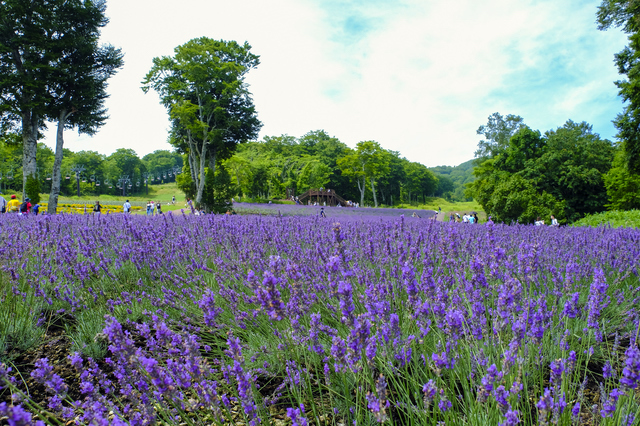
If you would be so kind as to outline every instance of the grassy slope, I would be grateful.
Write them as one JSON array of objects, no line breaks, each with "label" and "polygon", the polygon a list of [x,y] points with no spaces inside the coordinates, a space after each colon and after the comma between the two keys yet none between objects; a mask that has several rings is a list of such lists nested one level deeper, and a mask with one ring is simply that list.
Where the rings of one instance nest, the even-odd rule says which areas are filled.
[{"label": "grassy slope", "polygon": [[640,210],[632,210],[630,211],[610,211],[586,216],[586,217],[572,224],[572,226],[596,226],[607,225],[615,228],[619,227],[636,228],[640,227]]}]

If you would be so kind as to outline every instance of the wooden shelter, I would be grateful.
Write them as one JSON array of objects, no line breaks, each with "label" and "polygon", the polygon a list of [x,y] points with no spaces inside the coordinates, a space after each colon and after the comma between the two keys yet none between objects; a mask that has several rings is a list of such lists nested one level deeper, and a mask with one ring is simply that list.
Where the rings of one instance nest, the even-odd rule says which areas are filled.
[{"label": "wooden shelter", "polygon": [[307,191],[298,197],[298,200],[301,204],[316,203],[319,205],[335,206],[340,205],[343,207],[347,207],[347,201],[337,194],[334,190],[330,189],[321,188],[319,189],[312,189]]}]

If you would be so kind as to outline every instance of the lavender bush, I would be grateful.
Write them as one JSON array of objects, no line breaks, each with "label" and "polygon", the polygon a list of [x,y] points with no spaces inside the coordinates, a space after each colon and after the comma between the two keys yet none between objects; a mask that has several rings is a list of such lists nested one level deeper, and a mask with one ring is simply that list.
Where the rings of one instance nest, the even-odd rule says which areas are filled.
[{"label": "lavender bush", "polygon": [[[0,317],[0,420],[13,424],[59,423],[94,424],[292,424],[296,425],[443,424],[639,424],[640,351],[638,347],[640,231],[625,229],[450,224],[415,218],[341,215],[334,208],[328,220],[313,216],[70,216],[36,217],[0,216]],[[66,358],[54,362],[44,356],[18,368],[12,361],[15,354],[50,338],[55,325],[69,343]]]}]

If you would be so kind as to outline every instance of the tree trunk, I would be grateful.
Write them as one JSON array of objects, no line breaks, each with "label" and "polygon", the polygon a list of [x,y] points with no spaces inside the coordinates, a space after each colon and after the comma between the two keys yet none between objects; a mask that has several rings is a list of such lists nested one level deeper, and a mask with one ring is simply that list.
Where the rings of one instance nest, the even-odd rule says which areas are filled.
[{"label": "tree trunk", "polygon": [[362,184],[360,178],[356,178],[356,179],[359,191],[360,191],[361,195],[360,207],[364,205],[364,197],[366,186],[366,182],[364,176],[362,179]]},{"label": "tree trunk", "polygon": [[38,115],[29,110],[22,113],[23,151],[23,200],[26,195],[26,183],[28,177],[36,178],[37,168],[36,158],[37,152],[38,122]]},{"label": "tree trunk", "polygon": [[203,144],[202,152],[200,153],[199,164],[199,181],[197,187],[196,201],[196,205],[200,208],[201,203],[204,190],[205,182],[205,174],[206,154],[206,150],[207,144]]},{"label": "tree trunk", "polygon": [[378,206],[376,193],[374,183],[374,178],[372,177],[371,176],[370,180],[374,203],[375,208],[379,207]]},{"label": "tree trunk", "polygon": [[58,121],[56,139],[56,149],[51,181],[51,190],[48,203],[47,214],[56,214],[59,195],[61,187],[61,164],[63,156],[63,133],[68,115],[66,109],[63,109],[60,113]]}]

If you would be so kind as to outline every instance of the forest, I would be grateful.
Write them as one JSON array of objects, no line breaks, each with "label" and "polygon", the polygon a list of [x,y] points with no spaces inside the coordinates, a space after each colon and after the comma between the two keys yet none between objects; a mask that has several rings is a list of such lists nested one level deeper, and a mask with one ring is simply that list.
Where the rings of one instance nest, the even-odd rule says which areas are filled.
[{"label": "forest", "polygon": [[[358,186],[358,179],[365,179],[364,191],[364,203],[374,205],[370,181],[373,177],[377,201],[381,206],[424,201],[428,197],[442,197],[452,201],[464,200],[464,185],[473,179],[471,160],[455,167],[443,166],[428,168],[420,163],[408,161],[397,152],[385,149],[377,143],[369,143],[370,153],[362,151],[368,145],[361,143],[354,150],[323,130],[311,131],[299,138],[286,135],[271,137],[238,145],[237,150],[231,157],[220,164],[218,172],[228,173],[231,196],[260,200],[289,198],[298,195],[311,188],[331,188],[345,198],[360,201],[362,194]],[[122,148],[107,156],[90,150],[74,152],[65,148],[62,163],[61,195],[98,196],[102,194],[117,195],[140,195],[146,193],[148,185],[177,181],[184,186],[187,176],[177,176],[189,167],[177,151],[161,150],[139,157],[133,149]],[[22,187],[22,145],[6,139],[0,142],[0,187],[0,192],[20,191]],[[37,176],[42,194],[50,191],[54,152],[42,142],[37,147]],[[364,171],[353,169],[359,160],[365,162]]]}]

